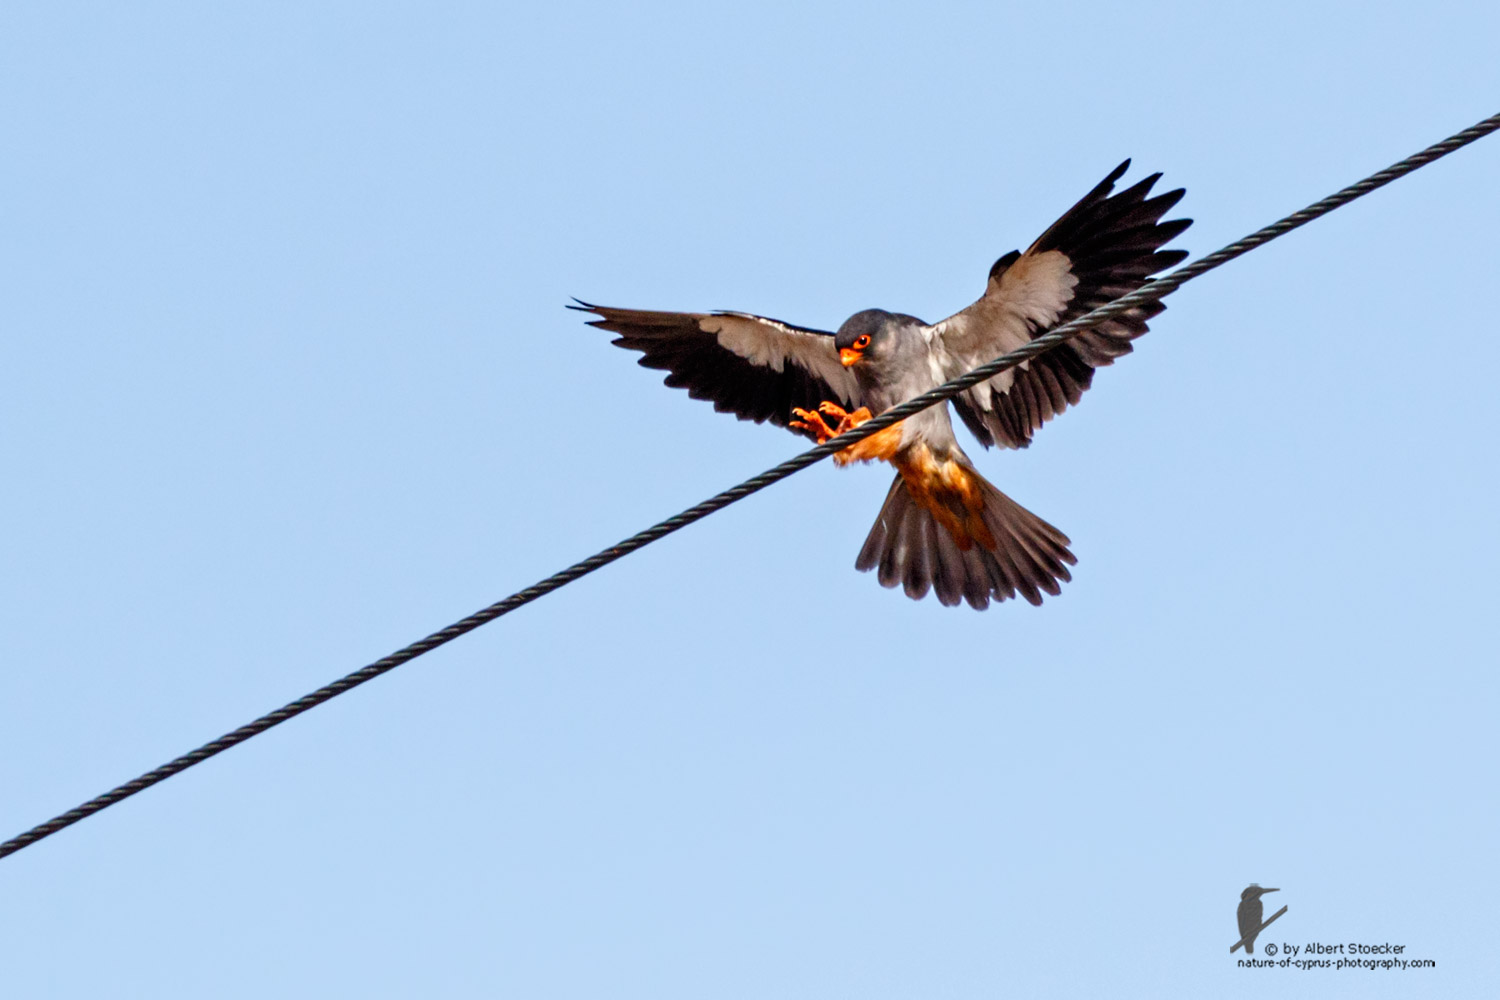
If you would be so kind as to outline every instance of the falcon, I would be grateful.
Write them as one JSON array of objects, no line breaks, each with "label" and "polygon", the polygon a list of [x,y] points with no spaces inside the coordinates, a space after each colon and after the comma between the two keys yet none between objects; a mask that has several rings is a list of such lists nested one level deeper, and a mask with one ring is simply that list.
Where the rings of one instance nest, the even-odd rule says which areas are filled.
[{"label": "falcon", "polygon": [[[595,316],[588,324],[617,334],[614,344],[641,353],[639,365],[668,372],[665,382],[744,420],[774,423],[822,443],[886,410],[973,369],[1144,284],[1152,275],[1185,259],[1186,251],[1161,249],[1190,226],[1190,219],[1160,220],[1184,195],[1183,189],[1152,195],[1159,172],[1115,193],[1131,162],[1127,159],[1046,230],[1027,250],[1008,252],[992,265],[984,293],[975,303],[936,324],[877,308],[855,313],[834,333],[740,312],[682,313],[616,308],[577,301],[569,307]],[[919,600],[932,591],[944,606],[966,602],[976,609],[1020,595],[1034,605],[1059,592],[1076,560],[1063,533],[1014,501],[981,476],[957,441],[947,402],[927,409],[834,454],[838,465],[881,460],[895,467],[896,477],[855,563],[860,571],[877,570],[879,582]],[[1097,369],[1128,353],[1164,305],[1158,301],[1137,307],[954,397],[951,406],[983,447],[1026,448],[1041,425],[1079,401]]]}]

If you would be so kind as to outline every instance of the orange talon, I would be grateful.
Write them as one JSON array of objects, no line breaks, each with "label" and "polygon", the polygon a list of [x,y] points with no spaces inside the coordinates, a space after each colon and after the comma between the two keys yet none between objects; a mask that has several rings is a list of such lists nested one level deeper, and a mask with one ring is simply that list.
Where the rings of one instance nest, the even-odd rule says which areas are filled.
[{"label": "orange talon", "polygon": [[842,422],[844,420],[848,418],[849,414],[841,405],[831,401],[824,401],[819,404],[817,408],[819,412]]},{"label": "orange talon", "polygon": [[[797,419],[788,422],[790,427],[805,429],[813,432],[819,445],[841,434],[858,426],[872,418],[872,412],[866,407],[861,407],[851,413],[835,402],[822,401],[815,412],[794,406],[791,412]],[[843,465],[855,460],[868,460],[863,457],[849,454],[849,448],[834,455],[836,463]],[[824,414],[837,420],[837,426],[830,427],[824,418]],[[854,444],[851,449],[860,447]]]},{"label": "orange talon", "polygon": [[811,431],[815,435],[818,444],[822,444],[836,435],[837,431],[829,427],[820,413],[809,411],[801,408],[793,407],[792,412],[798,419],[789,422],[790,427],[803,429]]}]

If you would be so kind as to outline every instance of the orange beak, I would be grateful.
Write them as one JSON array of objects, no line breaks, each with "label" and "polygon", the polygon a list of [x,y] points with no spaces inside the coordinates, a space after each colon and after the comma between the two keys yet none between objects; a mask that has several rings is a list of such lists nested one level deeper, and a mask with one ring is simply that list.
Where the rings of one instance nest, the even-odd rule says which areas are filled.
[{"label": "orange beak", "polygon": [[840,361],[843,366],[848,367],[853,365],[862,359],[862,352],[852,348],[842,348],[840,351]]}]

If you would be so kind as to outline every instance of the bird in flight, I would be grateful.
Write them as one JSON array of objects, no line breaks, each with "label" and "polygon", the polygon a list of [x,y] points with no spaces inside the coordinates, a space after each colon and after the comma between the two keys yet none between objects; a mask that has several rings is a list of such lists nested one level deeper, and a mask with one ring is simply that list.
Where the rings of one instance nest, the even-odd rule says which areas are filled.
[{"label": "bird in flight", "polygon": [[[888,409],[973,369],[1144,284],[1150,276],[1185,259],[1186,251],[1161,249],[1190,226],[1190,220],[1160,221],[1185,193],[1182,189],[1151,195],[1158,173],[1114,193],[1131,162],[1126,160],[1046,230],[1025,252],[1008,252],[991,267],[983,296],[938,324],[875,308],[857,312],[834,333],[740,312],[684,313],[615,308],[578,301],[572,308],[595,315],[589,324],[617,334],[614,344],[640,352],[639,365],[668,372],[665,382],[742,419],[784,426],[822,443]],[[931,591],[948,607],[966,601],[977,610],[1019,594],[1034,605],[1059,592],[1075,561],[1067,536],[1011,499],[980,475],[957,441],[946,402],[918,413],[834,454],[837,464],[878,460],[892,464],[898,473],[855,564],[860,571],[877,570],[879,582],[918,600]],[[1042,424],[1078,401],[1098,368],[1127,353],[1163,304],[1140,305],[951,399],[954,409],[982,446],[1027,447]]]}]

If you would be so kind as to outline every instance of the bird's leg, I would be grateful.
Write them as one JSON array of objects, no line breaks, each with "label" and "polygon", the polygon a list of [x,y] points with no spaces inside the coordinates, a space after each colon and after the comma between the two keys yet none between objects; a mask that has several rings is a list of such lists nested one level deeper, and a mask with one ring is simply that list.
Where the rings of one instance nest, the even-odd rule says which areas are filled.
[{"label": "bird's leg", "polygon": [[[836,436],[858,426],[872,417],[871,411],[864,406],[851,413],[835,402],[823,400],[815,411],[794,407],[791,413],[797,418],[789,422],[789,426],[813,431],[818,444],[822,444]],[[836,426],[830,426],[823,416],[825,415],[837,421]]]},{"label": "bird's leg", "polygon": [[789,427],[810,430],[815,436],[818,444],[823,444],[839,433],[836,429],[830,428],[819,412],[811,411],[798,407],[794,407],[791,412],[797,419],[789,421]]},{"label": "bird's leg", "polygon": [[820,402],[818,409],[822,413],[839,421],[835,429],[835,434],[841,434],[856,427],[872,418],[872,412],[866,407],[861,407],[851,413],[838,404],[831,401]]},{"label": "bird's leg", "polygon": [[[901,440],[902,429],[899,423],[835,453],[833,457],[835,464],[845,466],[857,461],[889,460]],[[855,428],[872,419],[872,412],[866,407],[860,407],[851,413],[835,403],[826,401],[819,405],[820,412],[838,421],[834,429],[837,434],[842,434]]]},{"label": "bird's leg", "polygon": [[[873,417],[868,407],[860,407],[851,413],[834,401],[822,401],[815,412],[795,407],[792,412],[796,419],[789,422],[790,427],[807,429],[814,433],[819,445],[861,425]],[[900,423],[837,452],[833,456],[836,464],[844,466],[856,461],[889,460],[899,446],[902,438],[902,427]],[[825,416],[836,421],[831,427]]]}]

